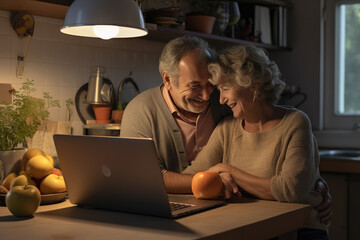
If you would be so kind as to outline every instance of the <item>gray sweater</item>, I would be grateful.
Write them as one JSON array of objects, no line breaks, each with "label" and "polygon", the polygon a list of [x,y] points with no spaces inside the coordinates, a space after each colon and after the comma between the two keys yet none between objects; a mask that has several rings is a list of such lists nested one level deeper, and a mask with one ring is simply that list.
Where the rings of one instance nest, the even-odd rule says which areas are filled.
[{"label": "gray sweater", "polygon": [[[294,109],[288,109],[283,119],[273,128],[265,132],[259,133],[250,133],[244,130],[241,119],[227,118],[216,127],[207,144],[198,155],[191,165],[182,173],[193,174],[200,171],[204,171],[221,162],[227,163],[255,176],[269,178],[271,178],[271,191],[277,201],[304,203],[309,204],[313,207],[318,206],[322,201],[322,195],[314,189],[315,183],[319,178],[319,160],[317,144],[313,135],[310,121],[304,112]],[[312,208],[311,212],[311,216],[306,227],[326,230],[327,226],[320,223],[316,217],[317,211]]]},{"label": "gray sweater", "polygon": [[[160,168],[179,173],[188,166],[186,154],[180,130],[176,122],[166,104],[161,92],[162,85],[143,92],[134,98],[127,106],[122,119],[120,137],[137,137],[152,138],[154,142],[159,160]],[[231,110],[224,106],[220,106],[218,91],[215,90],[211,95],[210,102],[210,106],[214,122],[215,125],[226,116],[231,114]]]}]

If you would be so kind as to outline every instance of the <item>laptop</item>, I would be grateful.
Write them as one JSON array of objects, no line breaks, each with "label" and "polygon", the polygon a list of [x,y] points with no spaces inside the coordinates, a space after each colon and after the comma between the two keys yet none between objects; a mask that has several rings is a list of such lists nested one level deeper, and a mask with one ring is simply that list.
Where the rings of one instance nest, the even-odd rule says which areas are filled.
[{"label": "laptop", "polygon": [[179,195],[167,194],[158,160],[154,143],[151,139],[137,138],[128,138],[96,136],[64,135],[54,134],[54,140],[58,156],[59,163],[64,177],[70,202],[80,206],[133,213],[163,217],[170,218],[176,218],[222,205],[225,201],[217,200],[200,200],[191,195]]}]

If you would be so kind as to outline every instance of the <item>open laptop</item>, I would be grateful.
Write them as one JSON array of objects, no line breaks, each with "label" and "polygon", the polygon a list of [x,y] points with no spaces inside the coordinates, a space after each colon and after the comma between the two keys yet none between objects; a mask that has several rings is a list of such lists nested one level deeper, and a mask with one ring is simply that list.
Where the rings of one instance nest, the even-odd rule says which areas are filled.
[{"label": "open laptop", "polygon": [[222,205],[225,201],[211,200],[199,200],[192,196],[176,195],[167,195],[154,144],[151,139],[90,136],[62,135],[54,134],[54,140],[60,165],[66,184],[70,202],[82,206],[141,214],[172,218],[183,216],[188,214]]}]

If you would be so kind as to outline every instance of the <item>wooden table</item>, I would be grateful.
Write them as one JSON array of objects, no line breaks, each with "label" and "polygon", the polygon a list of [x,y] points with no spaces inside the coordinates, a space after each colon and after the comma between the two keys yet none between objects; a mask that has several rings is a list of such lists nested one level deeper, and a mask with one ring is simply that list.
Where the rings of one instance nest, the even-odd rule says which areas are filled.
[{"label": "wooden table", "polygon": [[45,239],[59,239],[63,240],[70,239],[99,239],[103,240],[112,239],[164,239],[168,240],[175,239],[267,239],[301,228],[310,214],[310,206],[302,204],[284,203],[269,201],[249,199],[241,199],[207,211],[177,219],[170,219],[94,209],[88,209],[75,206],[67,200],[56,204],[40,206],[33,218],[19,218],[12,215],[6,207],[0,205],[0,239],[34,239],[38,240]]}]

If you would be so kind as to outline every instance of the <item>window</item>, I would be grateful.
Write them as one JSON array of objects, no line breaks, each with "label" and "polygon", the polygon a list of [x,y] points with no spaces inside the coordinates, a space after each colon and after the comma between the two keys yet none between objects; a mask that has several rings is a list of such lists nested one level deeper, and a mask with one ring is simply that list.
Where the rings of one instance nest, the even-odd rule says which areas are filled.
[{"label": "window", "polygon": [[345,115],[352,114],[359,114],[360,112],[360,60],[360,3],[355,3],[353,4],[343,4],[339,5],[338,10],[336,35],[337,39],[335,48],[336,50],[336,69],[338,70],[335,78],[337,93],[336,113]]},{"label": "window", "polygon": [[324,129],[353,129],[355,123],[360,122],[360,1],[356,1],[324,0],[325,13],[323,19],[323,27],[324,33],[323,38],[323,54],[324,97],[323,108],[324,106],[323,125]]}]

